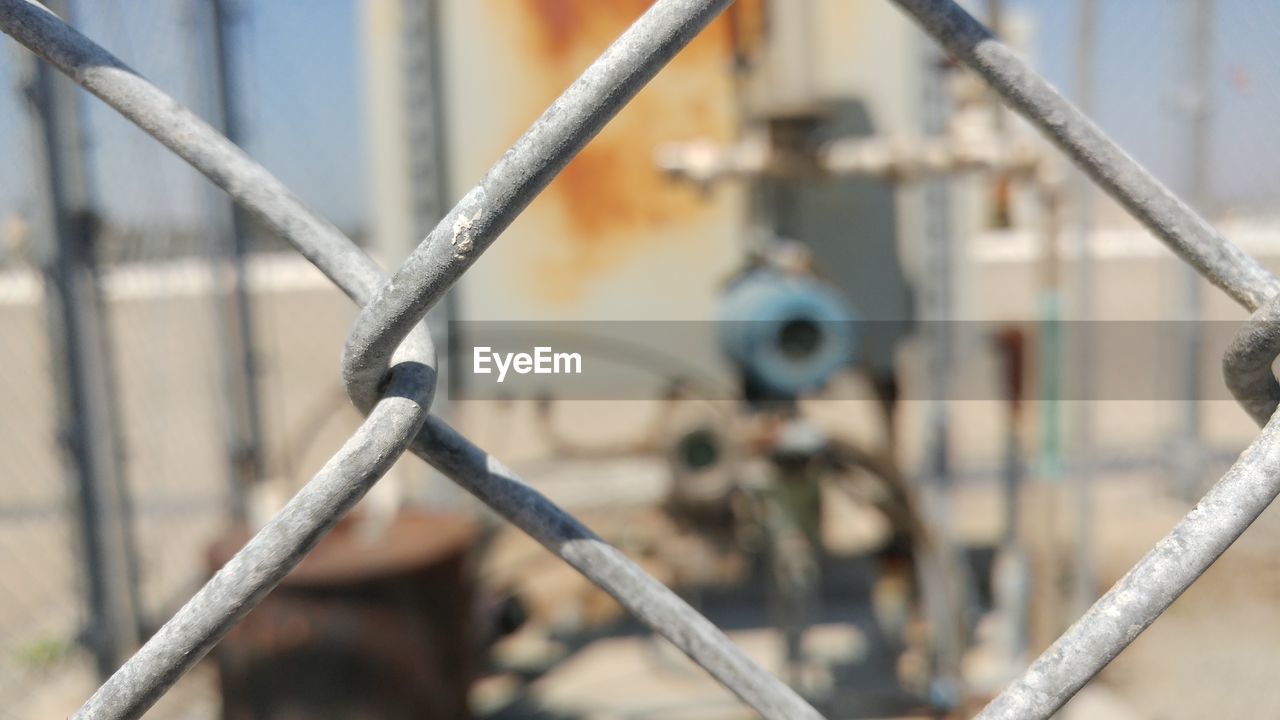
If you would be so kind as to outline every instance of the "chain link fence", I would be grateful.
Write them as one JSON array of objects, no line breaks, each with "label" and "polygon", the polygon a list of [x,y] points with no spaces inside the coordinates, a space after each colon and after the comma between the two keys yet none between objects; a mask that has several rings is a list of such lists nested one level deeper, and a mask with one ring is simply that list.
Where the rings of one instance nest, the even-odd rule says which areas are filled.
[{"label": "chain link fence", "polygon": [[[435,351],[420,322],[424,314],[571,158],[676,53],[729,2],[725,0],[660,0],[606,51],[555,103],[441,222],[390,280],[340,230],[312,213],[275,178],[184,107],[37,4],[26,0],[0,0],[0,28],[63,71],[223,188],[262,225],[287,240],[362,308],[347,343],[343,366],[344,389],[367,419],[313,480],[91,697],[76,717],[138,717],[150,707],[295,565],[406,449],[412,450],[600,586],[649,627],[664,636],[762,715],[771,718],[821,717],[800,696],[751,661],[712,625],[656,580],[428,411],[434,388]],[[1049,718],[1200,576],[1280,492],[1279,425],[1270,419],[1280,395],[1269,365],[1280,350],[1278,279],[1201,219],[952,0],[893,0],[955,57],[986,79],[1008,104],[1038,128],[1115,200],[1202,275],[1255,315],[1243,329],[1225,362],[1228,385],[1263,428],[1262,434],[1181,523],[980,714],[987,718]],[[171,387],[184,389],[201,368],[183,368]]]},{"label": "chain link fence", "polygon": [[53,432],[56,402],[49,375],[44,369],[50,360],[44,334],[38,285],[25,276],[9,271],[4,273],[0,319],[0,346],[5,348],[7,373],[0,374],[0,391],[6,400],[7,410],[0,414],[0,442],[12,472],[6,472],[6,490],[0,500],[0,556],[6,558],[6,582],[0,584],[0,697],[5,698],[0,717],[19,718],[30,687],[47,679],[61,659],[74,646],[83,618],[81,583],[76,549],[77,525],[69,509],[68,484],[54,481],[61,475]]},{"label": "chain link fence", "polygon": [[[220,311],[226,277],[211,249],[227,231],[218,206],[228,204],[200,175],[106,106],[80,105],[93,232],[93,283],[105,329],[114,422],[97,431],[117,433],[118,461],[129,499],[130,562],[136,570],[127,591],[137,599],[137,621],[144,634],[172,614],[209,574],[205,551],[236,516]],[[4,134],[4,155],[16,181],[6,185],[9,215],[0,231],[0,344],[7,358],[0,386],[0,473],[6,479],[0,501],[0,648],[0,718],[42,717],[60,713],[67,697],[90,692],[95,672],[91,583],[82,495],[64,465],[69,431],[56,382],[71,359],[51,338],[57,326],[39,244],[42,188],[29,134],[21,130],[32,101],[27,54],[14,46],[0,69],[0,117],[20,123]],[[263,474],[301,485],[307,472],[323,464],[324,444],[338,441],[360,421],[342,395],[340,382],[310,360],[316,356],[337,357],[353,313],[329,283],[303,259],[283,254],[281,242],[250,227],[246,278],[256,333],[252,341],[264,432],[259,440]],[[181,101],[212,115],[209,82],[201,71],[212,62],[207,1],[152,4],[135,18],[131,2],[76,3],[75,24],[108,43],[170,88]],[[151,715],[160,718],[213,718],[217,705],[213,672],[198,672],[182,682]],[[261,142],[263,117],[286,109],[250,105],[243,110],[252,146]],[[277,75],[265,70],[245,79],[247,83],[280,84]],[[315,152],[307,157],[320,173],[328,157]],[[300,144],[307,142],[306,125],[296,125]],[[300,148],[284,144],[284,151],[300,155]]]}]

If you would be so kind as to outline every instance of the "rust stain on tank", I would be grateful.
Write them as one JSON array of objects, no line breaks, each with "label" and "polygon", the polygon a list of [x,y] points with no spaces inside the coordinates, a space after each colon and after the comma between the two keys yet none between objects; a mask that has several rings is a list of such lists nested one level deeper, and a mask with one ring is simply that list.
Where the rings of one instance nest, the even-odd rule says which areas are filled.
[{"label": "rust stain on tank", "polygon": [[[659,74],[555,179],[536,203],[555,203],[563,213],[564,235],[541,240],[550,246],[536,258],[535,291],[547,301],[572,302],[589,282],[598,281],[652,244],[667,242],[662,230],[703,219],[713,206],[699,192],[664,178],[654,164],[654,151],[661,143],[699,138],[731,139],[736,123],[730,74],[733,38],[727,17],[718,18]],[[651,4],[644,0],[490,0],[490,15],[501,27],[495,30],[513,39],[512,52],[518,62],[521,82],[537,89],[538,108],[511,114],[513,119],[536,116]],[[524,129],[523,121],[511,129],[513,137]]]}]

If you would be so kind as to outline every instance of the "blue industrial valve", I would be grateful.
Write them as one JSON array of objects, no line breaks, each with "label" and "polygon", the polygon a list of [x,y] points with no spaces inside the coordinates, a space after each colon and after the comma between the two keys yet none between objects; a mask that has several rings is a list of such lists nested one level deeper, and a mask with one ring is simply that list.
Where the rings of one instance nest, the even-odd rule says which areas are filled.
[{"label": "blue industrial valve", "polygon": [[765,265],[752,269],[735,279],[725,292],[720,304],[719,335],[723,350],[743,373],[749,395],[759,399],[793,399],[800,394],[820,389],[837,373],[854,361],[856,350],[855,316],[848,304],[834,288],[812,276],[791,274]]}]

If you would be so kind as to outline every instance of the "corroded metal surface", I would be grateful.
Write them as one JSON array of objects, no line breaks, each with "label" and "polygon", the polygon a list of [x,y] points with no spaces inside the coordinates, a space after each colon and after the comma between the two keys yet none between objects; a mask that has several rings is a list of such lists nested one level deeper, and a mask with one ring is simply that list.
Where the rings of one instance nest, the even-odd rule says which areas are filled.
[{"label": "corroded metal surface", "polygon": [[[223,701],[223,716],[229,720],[267,720],[271,718],[337,716],[366,716],[383,718],[468,717],[467,692],[475,672],[477,644],[471,619],[473,594],[466,561],[475,538],[474,524],[460,517],[405,512],[374,540],[366,537],[354,523],[340,524],[255,608],[227,636],[212,655],[218,663]],[[231,533],[210,552],[214,568],[234,554],[248,537],[248,532]]]}]

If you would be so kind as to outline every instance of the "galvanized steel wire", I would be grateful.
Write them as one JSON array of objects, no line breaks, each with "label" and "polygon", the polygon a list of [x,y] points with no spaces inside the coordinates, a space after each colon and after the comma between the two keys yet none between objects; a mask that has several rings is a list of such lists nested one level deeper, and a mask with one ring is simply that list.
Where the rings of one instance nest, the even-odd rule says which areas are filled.
[{"label": "galvanized steel wire", "polygon": [[1080,618],[1015,681],[982,711],[978,718],[1018,720],[1048,718],[1138,636],[1218,558],[1280,493],[1280,424],[1274,417],[1277,393],[1270,367],[1280,343],[1272,300],[1280,289],[1280,281],[1216,230],[1121,149],[1094,124],[953,0],[892,0],[956,58],[985,79],[1009,106],[1029,121],[1107,192],[1189,264],[1247,309],[1255,310],[1267,303],[1242,330],[1224,364],[1229,386],[1237,393],[1266,393],[1242,398],[1243,404],[1263,427],[1261,434],[1183,520]]},{"label": "galvanized steel wire", "polygon": [[413,251],[374,300],[363,307],[351,331],[344,354],[343,373],[352,397],[372,396],[393,351],[408,332],[532,200],[613,116],[685,45],[732,0],[657,3],[595,60],[516,142]]},{"label": "galvanized steel wire", "polygon": [[[231,561],[82,707],[77,718],[131,718],[139,716],[281,579],[401,453],[412,436],[414,451],[601,586],[636,616],[673,643],[766,718],[818,718],[822,717],[792,690],[751,660],[714,626],[663,585],[437,417],[421,425],[434,385],[434,353],[419,322],[427,307],[471,262],[457,262],[482,251],[596,132],[683,46],[726,6],[730,0],[663,0],[650,9],[557,101],[463,203],[446,217],[451,227],[464,217],[474,221],[472,233],[454,232],[450,239],[459,242],[436,267],[431,259],[417,267],[434,281],[432,292],[414,298],[427,303],[398,315],[395,322],[372,322],[376,327],[397,327],[395,340],[382,342],[375,331],[371,347],[393,351],[379,354],[362,384],[357,373],[351,385],[353,402],[371,415],[338,455]],[[0,28],[54,65],[186,160],[302,253],[360,305],[394,294],[380,290],[388,281],[376,264],[334,227],[311,212],[277,180],[199,118],[31,0],[0,0]],[[391,363],[394,369],[382,393],[373,392]],[[477,199],[487,199],[482,213],[475,213]]]},{"label": "galvanized steel wire", "polygon": [[[290,570],[407,448],[412,450],[599,585],[655,631],[667,638],[766,718],[820,718],[794,691],[750,660],[713,625],[615,549],[439,419],[428,414],[435,378],[435,354],[420,319],[555,175],[663,65],[731,0],[660,0],[575,82],[419,245],[389,283],[376,264],[330,223],[311,212],[274,177],[188,110],[31,0],[0,0],[0,29],[49,61],[199,170],[272,230],[285,238],[363,308],[348,341],[342,368],[350,397],[368,418],[325,468],[80,709],[77,718],[137,718]],[[1280,390],[1269,368],[1280,345],[1271,301],[1280,289],[1280,282],[1165,188],[979,23],[951,0],[893,0],[950,52],[986,79],[998,93],[1182,258],[1255,314],[1224,361],[1228,384],[1260,423],[1274,412]],[[1273,419],[1227,473],[1177,527],[980,714],[984,718],[1047,718],[1136,637],[1212,563],[1280,493],[1280,426]]]},{"label": "galvanized steel wire", "polygon": [[910,15],[942,47],[985,80],[1011,108],[1030,122],[1133,216],[1199,272],[1250,311],[1255,309],[1280,291],[1280,281],[1253,258],[1234,245],[1147,171],[1028,65],[1018,54],[995,38],[985,26],[952,0],[891,0]]}]

